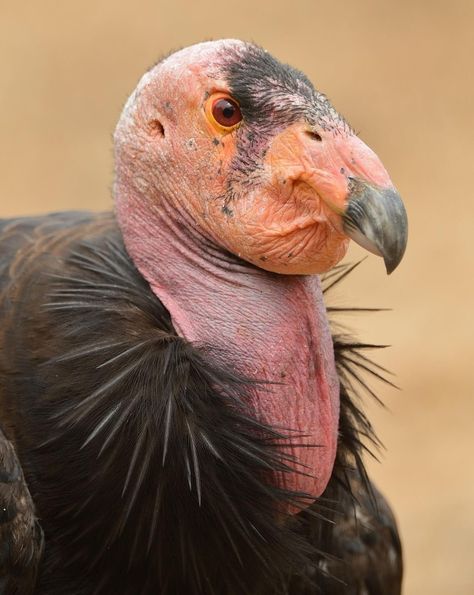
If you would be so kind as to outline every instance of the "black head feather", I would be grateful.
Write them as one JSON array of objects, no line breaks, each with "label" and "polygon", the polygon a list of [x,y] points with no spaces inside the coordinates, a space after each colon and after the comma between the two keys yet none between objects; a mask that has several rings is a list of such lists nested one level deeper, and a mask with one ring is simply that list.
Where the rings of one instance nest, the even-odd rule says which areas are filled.
[{"label": "black head feather", "polygon": [[342,117],[332,106],[324,94],[316,90],[306,75],[298,69],[279,61],[263,48],[252,44],[247,44],[232,51],[227,51],[223,60],[226,65],[224,73],[231,92],[239,103],[245,122],[259,130],[260,134],[265,132],[274,134],[280,129],[300,120],[306,121],[310,125],[318,124],[324,129],[332,129],[335,125],[349,128]]}]

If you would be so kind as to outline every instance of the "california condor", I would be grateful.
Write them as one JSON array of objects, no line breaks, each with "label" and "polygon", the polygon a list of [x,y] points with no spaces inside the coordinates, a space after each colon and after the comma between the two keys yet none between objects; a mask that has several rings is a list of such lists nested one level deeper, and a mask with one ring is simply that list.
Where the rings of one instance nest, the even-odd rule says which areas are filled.
[{"label": "california condor", "polygon": [[167,56],[144,75],[125,106],[115,132],[115,214],[76,212],[0,221],[0,593],[28,595],[143,595],[398,594],[401,581],[401,551],[396,525],[387,503],[367,478],[361,458],[365,442],[374,438],[355,391],[364,369],[380,374],[362,351],[365,346],[330,331],[322,292],[348,272],[340,263],[351,238],[383,257],[389,273],[399,264],[406,246],[407,224],[403,204],[381,162],[302,72],[278,61],[259,46],[234,40],[200,43]]}]

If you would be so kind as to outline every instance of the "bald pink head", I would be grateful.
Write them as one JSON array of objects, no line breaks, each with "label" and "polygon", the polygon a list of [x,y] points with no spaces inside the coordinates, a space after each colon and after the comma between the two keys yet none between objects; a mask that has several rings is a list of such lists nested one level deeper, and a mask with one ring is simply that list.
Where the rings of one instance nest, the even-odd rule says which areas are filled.
[{"label": "bald pink head", "polygon": [[[373,152],[360,141],[323,95],[317,92],[303,73],[279,62],[261,48],[238,40],[222,40],[197,44],[172,54],[144,75],[125,107],[115,133],[117,214],[122,224],[127,225],[131,189],[149,204],[149,208],[172,211],[217,245],[262,268],[279,273],[306,274],[327,271],[345,255],[350,232],[344,226],[343,214],[347,206],[352,178],[356,177],[378,187],[392,187],[387,172]],[[214,119],[215,100],[224,97],[234,102],[242,117],[235,126],[222,126]]]}]

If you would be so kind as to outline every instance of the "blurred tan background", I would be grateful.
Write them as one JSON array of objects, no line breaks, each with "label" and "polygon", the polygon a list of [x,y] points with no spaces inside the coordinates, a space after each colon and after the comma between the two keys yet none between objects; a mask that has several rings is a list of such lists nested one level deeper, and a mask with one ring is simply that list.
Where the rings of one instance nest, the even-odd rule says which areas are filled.
[{"label": "blurred tan background", "polygon": [[[302,69],[323,90],[382,159],[405,200],[410,218],[410,239],[405,261],[391,277],[385,277],[382,262],[371,256],[339,291],[331,303],[391,307],[393,311],[345,319],[364,338],[394,345],[377,358],[396,373],[402,392],[380,387],[388,411],[369,405],[371,417],[387,449],[380,463],[369,463],[371,472],[396,509],[403,535],[406,563],[405,595],[468,595],[474,593],[474,437],[472,268],[474,125],[474,1],[427,1],[247,0],[218,2],[83,0],[79,1],[0,1],[0,217],[74,208],[108,209],[111,205],[112,160],[111,135],[122,106],[140,76],[163,52],[204,39],[234,36],[256,41],[284,60]],[[362,254],[353,248],[351,260]]]}]

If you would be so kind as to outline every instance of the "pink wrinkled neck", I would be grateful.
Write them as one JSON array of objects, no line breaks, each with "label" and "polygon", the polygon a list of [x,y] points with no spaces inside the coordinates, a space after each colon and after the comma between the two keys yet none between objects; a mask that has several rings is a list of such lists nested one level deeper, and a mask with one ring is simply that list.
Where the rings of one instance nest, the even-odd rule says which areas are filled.
[{"label": "pink wrinkled neck", "polygon": [[316,498],[323,492],[331,475],[336,453],[339,410],[339,385],[335,367],[332,340],[329,332],[319,279],[315,277],[286,276],[269,273],[237,260],[205,239],[185,215],[162,209],[151,212],[149,201],[117,199],[117,215],[128,251],[138,269],[170,313],[177,333],[194,344],[209,346],[216,361],[252,378],[279,383],[257,390],[252,405],[258,418],[277,428],[294,430],[301,436],[290,450],[300,465],[298,469],[309,475],[287,474],[278,480],[288,489],[308,493]]}]

